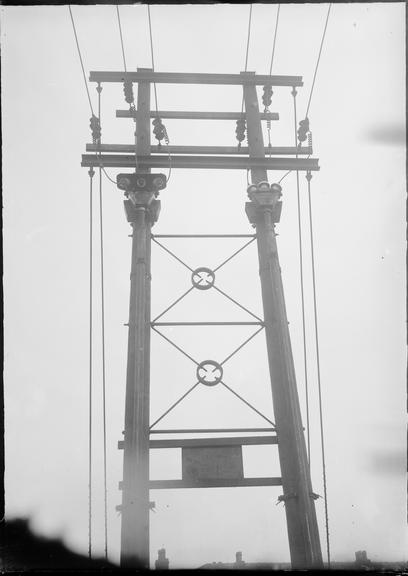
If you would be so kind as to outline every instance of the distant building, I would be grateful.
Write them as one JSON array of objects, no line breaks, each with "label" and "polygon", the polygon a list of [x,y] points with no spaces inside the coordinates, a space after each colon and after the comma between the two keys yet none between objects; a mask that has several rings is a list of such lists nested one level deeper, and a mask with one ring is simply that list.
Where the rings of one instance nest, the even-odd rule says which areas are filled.
[{"label": "distant building", "polygon": [[234,563],[212,562],[199,567],[199,569],[223,569],[221,570],[229,569],[234,570],[238,569],[247,570],[273,570],[290,569],[290,563],[279,563],[261,562],[249,563],[245,562],[242,558],[242,552],[236,552],[236,560]]},{"label": "distant building", "polygon": [[234,567],[237,568],[242,568],[245,566],[245,562],[242,559],[242,552],[238,551],[240,552],[236,552],[236,561]]},{"label": "distant building", "polygon": [[364,550],[360,551],[356,551],[355,554],[355,561],[356,567],[363,568],[367,567],[367,568],[371,567],[372,562],[367,557],[367,552]]},{"label": "distant building", "polygon": [[169,569],[169,560],[166,556],[166,550],[163,548],[158,550],[158,558],[155,562],[155,568],[158,570],[165,570]]},{"label": "distant building", "polygon": [[[335,562],[331,562],[331,569],[336,570],[393,570],[404,571],[408,570],[408,562],[375,562],[368,559],[367,552],[363,550],[355,552],[355,561]],[[236,561],[231,563],[215,562],[202,565],[198,569],[237,570],[235,569],[246,570],[291,570],[291,564],[288,562],[245,562],[242,558],[242,552],[236,552]]]}]

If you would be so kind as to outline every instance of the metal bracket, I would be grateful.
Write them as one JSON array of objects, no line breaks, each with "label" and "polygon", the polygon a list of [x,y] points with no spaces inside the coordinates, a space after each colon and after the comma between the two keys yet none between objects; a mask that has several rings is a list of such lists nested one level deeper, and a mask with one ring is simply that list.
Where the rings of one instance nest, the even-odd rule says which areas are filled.
[{"label": "metal bracket", "polygon": [[131,200],[127,199],[128,200],[124,200],[124,207],[126,216],[129,223],[132,223],[136,222],[137,214],[137,209],[144,208],[149,216],[152,226],[158,219],[159,215],[161,206],[160,201],[155,199],[151,200],[150,204],[144,206],[140,206],[136,207]]},{"label": "metal bracket", "polygon": [[285,504],[286,501],[292,499],[297,498],[298,496],[296,492],[290,492],[292,493],[284,494],[280,495],[278,498],[276,505],[277,505],[283,502]]},{"label": "metal bracket", "polygon": [[[245,202],[245,211],[247,215],[249,222],[255,226],[263,212],[264,208],[258,207],[252,202]],[[282,202],[278,201],[274,207],[270,209],[272,222],[275,223],[279,223],[282,209]]]}]

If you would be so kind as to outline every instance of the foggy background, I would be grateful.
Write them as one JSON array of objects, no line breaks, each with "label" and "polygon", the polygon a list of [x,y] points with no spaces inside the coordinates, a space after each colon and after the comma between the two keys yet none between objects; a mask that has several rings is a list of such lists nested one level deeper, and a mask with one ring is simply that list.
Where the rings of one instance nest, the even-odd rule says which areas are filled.
[{"label": "foggy background", "polygon": [[[321,365],[332,560],[353,560],[355,550],[365,549],[372,560],[407,560],[406,500],[405,201],[405,12],[403,3],[334,4],[332,8],[309,117],[315,157],[319,158],[320,172],[313,172],[312,186]],[[79,159],[90,139],[89,109],[67,6],[1,7],[5,343],[6,518],[28,516],[35,532],[62,538],[71,549],[87,553],[88,439],[89,178]],[[209,561],[232,562],[238,549],[246,561],[290,561],[284,507],[276,504],[281,487],[151,491],[157,512],[151,514],[151,559],[163,545],[173,567],[197,567]],[[114,507],[121,503],[122,453],[116,448],[123,431],[126,363],[131,231],[124,215],[121,192],[103,177],[108,476],[109,559],[119,561],[120,517]],[[244,69],[249,5],[207,5],[151,6],[156,71],[238,73]],[[244,211],[247,182],[245,170],[173,170],[166,190],[161,193],[162,211],[153,233],[253,233]],[[282,5],[272,74],[303,75],[304,87],[298,89],[298,119],[304,118],[328,4]],[[278,244],[300,400],[305,405],[296,196],[296,173],[283,180],[283,205]],[[263,426],[263,421],[224,389],[201,386],[159,424],[164,427]],[[90,70],[123,70],[116,6],[72,6],[87,76]],[[152,422],[195,382],[195,365],[152,332],[151,415]],[[224,381],[273,419],[263,331],[225,365]],[[94,291],[94,455],[93,546],[95,555],[103,553],[103,493],[100,292]],[[311,467],[314,492],[323,495],[305,178],[301,172],[312,450]],[[240,86],[157,85],[159,110],[193,110],[240,111],[242,96]],[[252,332],[250,327],[186,328],[160,328],[198,361],[208,358],[222,360]],[[217,273],[217,285],[257,315],[262,314],[255,242]],[[153,243],[152,318],[190,287],[190,273]],[[172,145],[235,145],[235,122],[164,120]],[[211,290],[191,293],[167,315],[166,320],[247,320],[246,314]],[[120,6],[128,70],[151,66],[146,5]],[[248,70],[268,74],[277,5],[254,3]],[[102,85],[102,143],[133,143],[133,120],[115,118],[115,110],[127,108],[121,83]],[[245,241],[237,240],[162,240],[192,267],[218,265]],[[281,115],[272,125],[272,145],[293,145],[293,100],[289,88],[275,88],[270,110]],[[244,447],[245,476],[280,475],[276,446]],[[180,478],[180,456],[177,451],[154,450],[151,459],[152,478]],[[95,285],[100,274],[97,174],[94,195]],[[323,499],[316,501],[323,552],[325,548]],[[268,172],[269,182],[278,181],[285,172]],[[94,108],[97,103],[95,85],[89,85]],[[113,179],[120,170],[107,169]]]}]

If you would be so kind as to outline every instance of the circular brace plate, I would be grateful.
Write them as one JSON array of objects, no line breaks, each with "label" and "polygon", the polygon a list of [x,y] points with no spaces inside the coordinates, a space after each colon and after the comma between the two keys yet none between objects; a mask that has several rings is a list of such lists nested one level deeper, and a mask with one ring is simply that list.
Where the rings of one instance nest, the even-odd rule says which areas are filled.
[{"label": "circular brace plate", "polygon": [[200,267],[192,272],[191,280],[194,287],[200,290],[207,290],[211,288],[214,284],[215,280],[215,273],[210,269],[206,267]]},{"label": "circular brace plate", "polygon": [[197,370],[197,378],[199,382],[207,386],[214,386],[218,384],[222,379],[223,375],[223,369],[221,365],[217,362],[212,360],[204,360],[198,365]]}]

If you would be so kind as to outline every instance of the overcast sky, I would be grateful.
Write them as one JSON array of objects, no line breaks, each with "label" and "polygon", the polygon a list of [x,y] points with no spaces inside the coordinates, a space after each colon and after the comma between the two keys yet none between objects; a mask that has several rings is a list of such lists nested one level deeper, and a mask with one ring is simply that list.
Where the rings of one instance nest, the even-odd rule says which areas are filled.
[{"label": "overcast sky", "polygon": [[[320,344],[332,560],[353,560],[355,550],[366,549],[371,560],[407,560],[406,502],[405,171],[405,16],[404,3],[334,4],[309,115],[314,147],[321,169],[312,179]],[[6,517],[28,517],[38,533],[61,537],[69,547],[87,553],[89,185],[87,170],[80,167],[80,158],[89,139],[89,109],[67,6],[2,7],[2,81],[6,449]],[[284,507],[275,505],[281,488],[265,487],[151,492],[157,511],[151,514],[151,559],[163,545],[173,567],[196,567],[211,561],[233,561],[239,549],[247,561],[289,561]],[[121,502],[122,454],[116,449],[123,430],[130,257],[130,228],[124,216],[121,191],[103,179],[105,261],[109,554],[113,562],[119,558],[120,518],[114,507]],[[219,5],[151,6],[156,71],[240,73],[244,68],[249,5]],[[166,190],[161,193],[162,209],[155,233],[252,233],[244,211],[247,182],[245,171],[173,170]],[[298,117],[305,113],[328,4],[282,5],[273,73],[304,76],[304,86],[298,94]],[[304,391],[295,173],[283,180],[283,212],[277,230],[282,271],[300,398],[304,408]],[[86,70],[123,70],[115,6],[72,6]],[[262,426],[264,422],[223,389],[200,387],[162,423],[168,426]],[[156,335],[152,335],[151,419],[156,418],[194,382],[195,366]],[[225,366],[224,381],[273,418],[263,332]],[[239,111],[242,99],[239,87],[158,85],[159,109]],[[94,316],[94,551],[103,553],[103,513],[101,387],[100,300],[96,290]],[[217,274],[217,285],[258,315],[262,311],[254,243]],[[221,360],[252,332],[246,329],[173,329],[166,333],[195,358]],[[313,326],[309,243],[305,241],[305,272],[312,445],[311,463],[314,492],[323,495]],[[153,245],[153,315],[157,315],[190,286],[190,273],[158,247]],[[235,122],[165,121],[172,144],[235,145]],[[128,69],[151,66],[146,5],[120,7]],[[169,314],[168,320],[244,320],[246,315],[211,291],[193,293]],[[268,74],[277,5],[254,3],[248,70]],[[243,243],[238,240],[168,241],[166,245],[192,266],[216,266]],[[132,143],[133,125],[130,119],[116,119],[114,110],[126,108],[120,83],[102,87],[102,140],[106,143]],[[289,88],[276,88],[271,108],[281,119],[273,123],[272,142],[276,145],[293,145],[293,101]],[[244,449],[246,476],[279,475],[276,446]],[[180,455],[153,454],[152,478],[180,477]],[[305,179],[301,173],[302,221],[308,235]],[[315,502],[324,550],[324,505],[322,499]],[[268,172],[270,182],[279,180],[284,172]],[[95,256],[94,273],[98,278],[100,261]],[[91,97],[96,108],[96,88],[91,84]],[[95,214],[95,243],[100,232]]]}]

